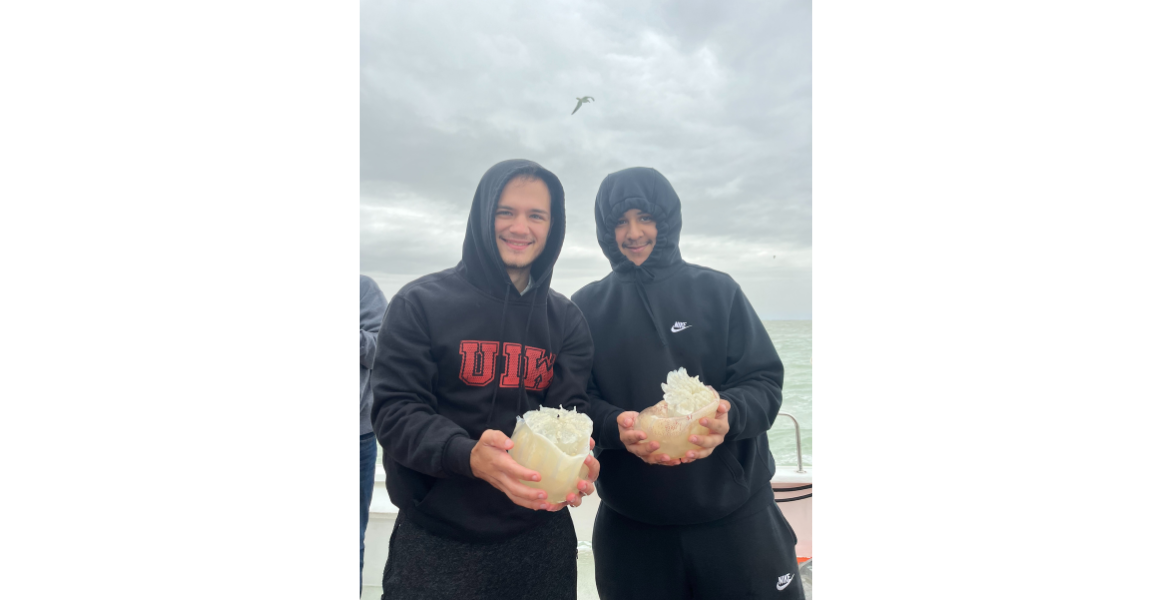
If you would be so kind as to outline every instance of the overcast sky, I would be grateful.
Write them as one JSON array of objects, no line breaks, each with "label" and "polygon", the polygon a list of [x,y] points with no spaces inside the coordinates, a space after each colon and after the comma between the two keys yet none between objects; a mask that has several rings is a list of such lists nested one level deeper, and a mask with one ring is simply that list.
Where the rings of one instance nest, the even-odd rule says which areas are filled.
[{"label": "overcast sky", "polygon": [[[389,298],[407,281],[458,263],[470,204],[479,179],[491,165],[508,158],[531,158],[557,174],[566,190],[568,230],[551,286],[566,296],[611,270],[594,236],[593,203],[600,183],[607,174],[631,166],[653,167],[668,177],[684,205],[680,251],[687,261],[726,272],[739,282],[762,319],[811,319],[811,100],[810,1],[707,2],[679,0],[670,2],[513,1],[481,2],[361,2],[361,271],[375,279]],[[571,116],[579,95],[596,99]]]}]

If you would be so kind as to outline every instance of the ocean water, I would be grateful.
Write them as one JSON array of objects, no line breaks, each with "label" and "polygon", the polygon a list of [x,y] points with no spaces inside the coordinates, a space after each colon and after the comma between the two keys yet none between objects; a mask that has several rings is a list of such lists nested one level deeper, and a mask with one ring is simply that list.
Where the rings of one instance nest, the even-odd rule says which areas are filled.
[{"label": "ocean water", "polygon": [[[809,466],[813,465],[812,395],[811,375],[812,321],[776,320],[763,323],[782,361],[785,371],[783,383],[781,411],[794,415],[800,424],[803,465]],[[768,433],[769,444],[777,466],[798,465],[793,421],[780,415]],[[378,460],[380,465],[382,460],[382,448],[380,444]]]},{"label": "ocean water", "polygon": [[[781,321],[762,321],[784,366],[781,412],[792,414],[797,420],[801,429],[802,462],[805,467],[813,465],[812,390],[812,321],[785,320]],[[778,468],[789,465],[797,465],[797,458],[795,428],[792,420],[779,415],[768,433],[769,445]]]}]

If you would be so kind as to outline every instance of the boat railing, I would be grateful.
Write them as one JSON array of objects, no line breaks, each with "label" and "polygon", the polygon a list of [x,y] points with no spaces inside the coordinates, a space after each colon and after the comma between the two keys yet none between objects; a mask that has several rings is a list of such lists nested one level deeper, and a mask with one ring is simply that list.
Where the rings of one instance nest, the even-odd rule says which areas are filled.
[{"label": "boat railing", "polygon": [[801,443],[801,435],[800,426],[796,418],[791,414],[779,411],[777,415],[788,417],[793,421],[795,429],[795,437],[797,453],[797,469],[796,473],[807,473],[803,469]]}]

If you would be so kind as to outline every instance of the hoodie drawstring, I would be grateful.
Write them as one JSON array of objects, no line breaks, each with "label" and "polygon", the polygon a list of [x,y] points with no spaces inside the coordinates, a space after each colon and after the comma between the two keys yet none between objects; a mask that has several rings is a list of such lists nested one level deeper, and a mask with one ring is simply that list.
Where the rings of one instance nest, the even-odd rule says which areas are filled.
[{"label": "hoodie drawstring", "polygon": [[[498,337],[498,343],[503,350],[504,337],[508,305],[510,296],[508,287],[506,287],[505,292],[504,305],[500,328],[500,333]],[[483,429],[488,429],[492,419],[495,407],[495,403],[498,392],[500,388],[500,378],[496,377],[495,382],[489,413]],[[508,286],[512,286],[511,281]]]},{"label": "hoodie drawstring", "polygon": [[644,288],[640,274],[645,274],[649,280],[654,280],[654,275],[650,272],[643,269],[637,266],[634,270],[635,276],[636,288],[644,307],[652,322],[656,332],[663,347],[667,348],[666,338],[662,330],[657,317],[654,312],[651,306]]},{"label": "hoodie drawstring", "polygon": [[[527,392],[524,381],[526,375],[524,371],[525,363],[525,346],[524,341],[527,337],[528,331],[531,321],[532,314],[536,306],[536,300],[534,299],[527,316],[521,347],[521,353],[518,359],[518,370],[520,378],[518,400],[520,409],[528,407]],[[504,345],[504,337],[508,304],[512,285],[510,281],[505,290],[505,298],[500,329],[501,333],[498,337],[498,343],[503,351]],[[496,397],[500,389],[500,378],[497,377],[495,383],[490,409],[484,428],[488,430],[494,413]],[[523,415],[525,410],[517,410],[517,415]],[[507,368],[507,357],[504,364]]]},{"label": "hoodie drawstring", "polygon": [[518,399],[521,403],[516,413],[518,415],[523,415],[525,411],[524,409],[528,407],[527,392],[525,384],[525,378],[527,374],[525,371],[525,346],[524,342],[527,336],[532,314],[536,304],[536,299],[534,298],[529,312],[527,318],[523,336],[522,335],[521,354],[518,360],[518,371],[520,375]]}]

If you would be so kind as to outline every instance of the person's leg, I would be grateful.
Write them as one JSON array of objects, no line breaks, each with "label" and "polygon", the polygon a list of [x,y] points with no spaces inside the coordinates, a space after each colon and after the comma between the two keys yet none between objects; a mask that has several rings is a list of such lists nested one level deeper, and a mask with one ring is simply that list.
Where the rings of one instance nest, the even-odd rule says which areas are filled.
[{"label": "person's leg", "polygon": [[470,598],[489,598],[574,600],[576,593],[576,541],[572,521],[564,508],[544,523],[510,539],[494,543],[473,543],[450,540],[431,534],[400,513],[389,544],[388,559],[383,578],[383,600],[466,600]]},{"label": "person's leg", "polygon": [[364,564],[364,538],[369,516],[369,508],[373,494],[375,465],[377,453],[377,441],[373,433],[360,436],[360,596],[362,584],[362,571]]},{"label": "person's leg", "polygon": [[771,488],[756,494],[744,506],[729,516],[715,522],[685,527],[682,534],[687,556],[685,560],[696,598],[725,598],[768,597],[783,600],[805,600],[794,548],[796,541],[793,531],[774,502]]},{"label": "person's leg", "polygon": [[552,516],[548,521],[505,542],[489,561],[500,566],[494,568],[496,575],[484,589],[481,597],[488,598],[575,600],[577,596],[577,538],[568,508],[564,508]]},{"label": "person's leg", "polygon": [[595,581],[601,600],[614,600],[632,598],[643,600],[678,600],[690,597],[682,558],[679,534],[676,528],[652,526],[629,519],[609,508],[603,502],[596,515],[592,545],[595,562]]}]

